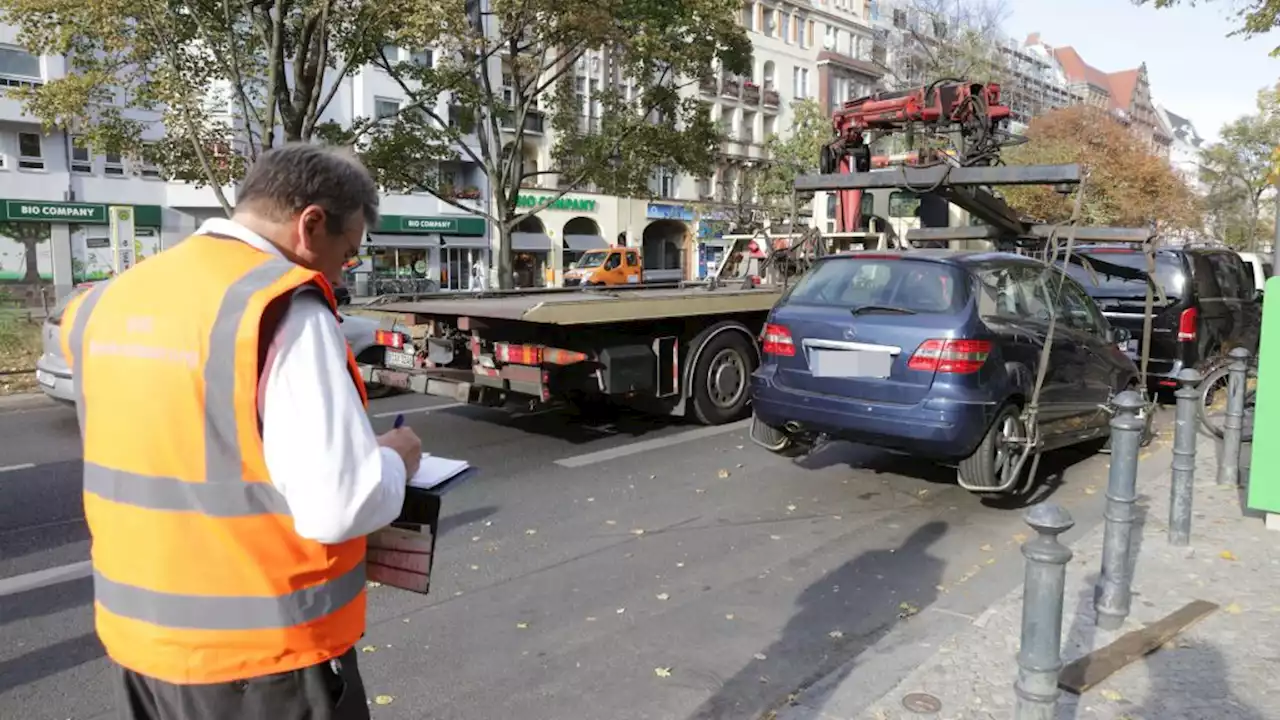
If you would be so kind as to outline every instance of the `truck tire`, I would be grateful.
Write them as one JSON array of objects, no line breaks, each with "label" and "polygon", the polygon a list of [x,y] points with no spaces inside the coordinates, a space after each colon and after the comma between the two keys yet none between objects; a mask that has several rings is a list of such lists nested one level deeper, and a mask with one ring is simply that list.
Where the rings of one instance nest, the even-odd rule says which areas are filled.
[{"label": "truck tire", "polygon": [[702,348],[692,375],[693,407],[697,420],[706,425],[719,425],[738,420],[747,415],[749,403],[749,378],[755,367],[755,354],[749,342],[741,333],[734,331],[723,331],[711,338]]}]

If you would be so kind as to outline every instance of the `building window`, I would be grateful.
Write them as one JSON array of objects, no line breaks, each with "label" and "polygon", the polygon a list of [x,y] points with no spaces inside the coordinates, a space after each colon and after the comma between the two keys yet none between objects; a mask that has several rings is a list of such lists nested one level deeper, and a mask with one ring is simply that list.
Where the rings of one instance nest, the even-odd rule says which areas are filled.
[{"label": "building window", "polygon": [[749,31],[755,31],[755,26],[754,19],[755,15],[753,3],[748,3],[743,5],[742,14],[742,23],[745,29]]},{"label": "building window", "polygon": [[125,172],[122,155],[118,152],[114,153],[109,152],[104,154],[104,174],[110,176],[124,176]]},{"label": "building window", "polygon": [[675,198],[677,190],[677,180],[674,172],[665,168],[659,170],[660,176],[660,197],[665,198]]},{"label": "building window", "polygon": [[46,169],[42,151],[42,136],[36,133],[24,133],[18,133],[19,159],[19,169],[40,170]]},{"label": "building window", "polygon": [[423,67],[433,67],[433,52],[430,48],[411,53],[410,61],[414,64]]},{"label": "building window", "polygon": [[161,178],[159,166],[155,164],[152,153],[155,147],[155,143],[144,143],[142,155],[139,159],[139,173],[142,177],[150,179],[157,179]]},{"label": "building window", "polygon": [[767,8],[764,11],[764,34],[768,37],[778,37],[777,28],[777,19],[778,11]]},{"label": "building window", "polygon": [[90,152],[82,137],[75,137],[72,141],[71,164],[71,171],[75,173],[92,173],[92,162]]},{"label": "building window", "polygon": [[809,97],[809,71],[805,68],[795,67],[793,70],[793,77],[794,95],[796,99],[801,99]]},{"label": "building window", "polygon": [[837,46],[838,31],[835,27],[828,25],[825,30],[823,45],[825,50],[835,50]]},{"label": "building window", "polygon": [[788,44],[792,43],[791,24],[791,15],[786,13],[781,13],[781,38]]},{"label": "building window", "polygon": [[742,116],[740,138],[743,143],[755,143],[754,130],[756,115],[745,111]]},{"label": "building window", "polygon": [[400,107],[400,102],[396,100],[381,98],[375,98],[374,105],[374,109],[375,117],[379,120],[393,118],[399,113]]},{"label": "building window", "polygon": [[800,48],[807,49],[810,45],[810,38],[812,31],[812,21],[808,21],[798,15],[795,19],[795,31],[798,44]]},{"label": "building window", "polygon": [[0,47],[0,86],[29,86],[43,81],[40,58],[22,49],[8,47]]}]

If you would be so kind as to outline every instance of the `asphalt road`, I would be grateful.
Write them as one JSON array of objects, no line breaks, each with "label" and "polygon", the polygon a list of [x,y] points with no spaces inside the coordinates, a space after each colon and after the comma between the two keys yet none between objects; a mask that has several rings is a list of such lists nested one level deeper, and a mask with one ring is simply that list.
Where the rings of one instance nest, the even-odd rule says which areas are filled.
[{"label": "asphalt road", "polygon": [[[377,429],[388,428],[400,410],[432,453],[468,459],[482,473],[447,495],[432,590],[426,597],[380,586],[370,589],[369,628],[359,657],[370,697],[383,696],[374,718],[679,720],[685,718],[757,718],[837,667],[881,693],[950,626],[921,625],[920,648],[884,648],[875,642],[901,623],[922,622],[919,611],[968,623],[1020,580],[1021,502],[985,502],[955,487],[953,470],[839,443],[798,462],[773,456],[749,443],[744,424],[711,429],[623,414],[604,423],[557,412],[516,415],[410,396],[376,401],[370,411]],[[0,410],[0,717],[29,720],[110,717],[112,669],[93,634],[87,539],[79,493],[79,447],[74,412],[58,406]],[[1081,531],[1099,521],[1107,458],[1069,450],[1046,458],[1037,498],[1051,496],[1071,509]]]}]

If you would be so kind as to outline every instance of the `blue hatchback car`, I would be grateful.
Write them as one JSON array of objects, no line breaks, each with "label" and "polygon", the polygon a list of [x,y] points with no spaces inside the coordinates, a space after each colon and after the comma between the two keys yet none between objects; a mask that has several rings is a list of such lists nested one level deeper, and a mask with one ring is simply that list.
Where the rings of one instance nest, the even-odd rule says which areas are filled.
[{"label": "blue hatchback car", "polygon": [[[1109,432],[1106,405],[1114,394],[1137,385],[1138,368],[1120,348],[1129,332],[1111,327],[1079,283],[1043,262],[1013,254],[946,251],[868,252],[831,256],[818,261],[772,309],[762,336],[764,359],[752,376],[753,440],[777,453],[809,444],[820,434],[959,465],[960,483],[971,490],[999,492],[1015,485],[1007,476],[1014,456],[1030,443],[1038,452],[1101,437]],[[1058,317],[1034,428],[1028,428],[1022,411],[1032,398],[1050,318]]]}]

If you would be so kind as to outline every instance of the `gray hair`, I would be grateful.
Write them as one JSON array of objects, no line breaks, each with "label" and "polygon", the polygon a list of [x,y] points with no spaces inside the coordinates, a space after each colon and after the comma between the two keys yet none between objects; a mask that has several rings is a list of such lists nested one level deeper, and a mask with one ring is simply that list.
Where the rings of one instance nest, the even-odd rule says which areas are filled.
[{"label": "gray hair", "polygon": [[319,206],[326,211],[326,229],[333,234],[340,233],[352,214],[361,211],[369,230],[375,226],[378,219],[379,193],[372,176],[357,157],[348,151],[299,142],[272,149],[261,155],[249,169],[237,193],[237,203],[271,215],[277,221],[287,220],[311,205]]}]

